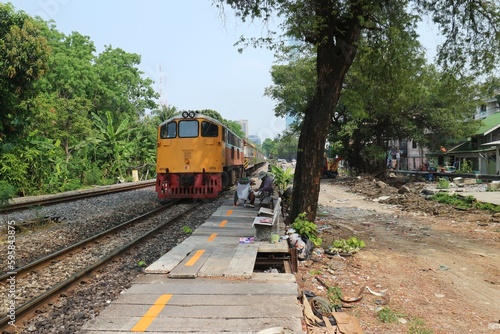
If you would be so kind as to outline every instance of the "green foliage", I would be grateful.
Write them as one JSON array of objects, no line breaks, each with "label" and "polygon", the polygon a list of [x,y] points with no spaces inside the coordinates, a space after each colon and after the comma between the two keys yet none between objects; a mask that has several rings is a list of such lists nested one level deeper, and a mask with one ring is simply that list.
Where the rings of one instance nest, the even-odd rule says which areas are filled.
[{"label": "green foliage", "polygon": [[275,114],[283,117],[288,116],[301,118],[306,109],[307,105],[314,95],[314,84],[316,77],[315,57],[308,53],[309,57],[295,57],[289,60],[288,64],[272,66],[271,71],[272,80],[274,85],[265,89],[265,94],[278,102],[275,108]]},{"label": "green foliage", "polygon": [[322,271],[318,269],[311,269],[309,272],[309,273],[311,276],[320,275],[322,274]]},{"label": "green foliage", "polygon": [[438,193],[430,197],[432,201],[433,200],[445,204],[453,206],[460,209],[469,209],[473,208],[476,209],[489,211],[494,212],[500,212],[500,206],[494,204],[482,202],[478,202],[473,196],[469,196],[463,197],[456,194],[451,195],[447,193]]},{"label": "green foliage", "polygon": [[435,333],[431,330],[426,328],[425,323],[423,320],[419,319],[413,319],[410,324],[409,331],[408,329],[408,334],[432,334]]},{"label": "green foliage", "polygon": [[10,184],[15,186],[22,195],[28,192],[29,185],[28,180],[28,174],[29,164],[20,153],[21,148],[17,148],[0,154],[0,177],[6,182]]},{"label": "green foliage", "polygon": [[262,144],[262,149],[266,156],[271,157],[275,157],[277,156],[277,152],[275,148],[275,142],[269,138],[266,138]]},{"label": "green foliage", "polygon": [[448,179],[444,178],[440,178],[437,185],[436,186],[437,189],[449,189],[450,187],[450,181]]},{"label": "green foliage", "polygon": [[320,246],[322,243],[322,239],[317,236],[317,225],[314,223],[307,220],[306,212],[305,212],[298,215],[295,219],[291,226],[298,234],[307,238],[316,246]]},{"label": "green foliage", "polygon": [[11,198],[12,199],[15,195],[15,189],[12,185],[7,182],[1,179],[0,184],[0,208],[4,207],[8,205]]},{"label": "green foliage", "polygon": [[132,153],[131,150],[133,143],[130,138],[132,131],[128,126],[130,118],[126,116],[115,129],[115,127],[111,112],[106,112],[106,122],[94,113],[94,123],[98,130],[99,130],[94,138],[101,153],[100,157],[103,161],[103,167],[107,169],[107,173],[116,176],[125,176],[128,165],[128,159]]},{"label": "green foliage", "polygon": [[464,160],[460,165],[459,173],[472,173],[473,171],[472,163],[470,161],[466,160]]},{"label": "green foliage", "polygon": [[472,196],[463,197],[456,194],[450,194],[440,192],[436,194],[431,196],[431,200],[437,201],[437,202],[454,206],[458,208],[466,209],[474,207],[473,206],[474,201],[475,203],[475,198]]},{"label": "green foliage", "polygon": [[155,169],[156,129],[160,119],[176,113],[175,107],[167,108],[149,117],[140,118],[148,108],[153,110],[157,107],[154,101],[157,97],[151,80],[143,77],[137,66],[140,62],[140,56],[107,46],[101,54],[95,55],[96,49],[90,38],[75,31],[68,35],[57,31],[55,25],[31,18],[23,12],[15,12],[10,4],[0,4],[0,97],[0,179],[12,185],[19,195],[33,195],[71,190],[90,185],[115,183],[117,177],[128,178],[132,167],[143,171],[145,178],[154,177]]},{"label": "green foliage", "polygon": [[98,185],[101,180],[103,177],[103,172],[97,165],[93,164],[90,167],[84,171],[83,172],[83,183],[86,185]]},{"label": "green foliage", "polygon": [[240,123],[230,120],[225,120],[225,124],[228,128],[230,130],[234,133],[241,138],[245,138],[245,133],[242,128]]},{"label": "green foliage", "polygon": [[294,175],[291,170],[292,169],[288,168],[284,170],[283,169],[272,164],[271,167],[271,173],[273,174],[274,178],[274,184],[276,187],[280,195],[292,184]]},{"label": "green foliage", "polygon": [[139,267],[143,267],[147,266],[147,265],[146,261],[142,260],[141,260],[140,261],[139,260],[137,264]]},{"label": "green foliage", "polygon": [[500,206],[491,203],[481,202],[475,202],[474,204],[474,208],[477,209],[484,210],[492,212],[500,212]]},{"label": "green foliage", "polygon": [[342,302],[341,299],[343,298],[343,294],[341,289],[337,286],[329,286],[327,290],[327,291],[326,295],[329,300],[331,304],[334,308],[338,308],[342,306]]},{"label": "green foliage", "polygon": [[332,243],[332,247],[328,248],[330,252],[334,252],[347,254],[351,254],[355,253],[366,246],[365,242],[353,236],[346,240],[347,239],[338,239],[333,241]]},{"label": "green foliage", "polygon": [[276,154],[275,158],[283,158],[289,161],[297,156],[298,139],[295,134],[285,132],[285,134],[274,139],[275,145]]},{"label": "green foliage", "polygon": [[364,161],[371,164],[376,164],[376,163],[381,161],[385,161],[386,155],[386,150],[382,147],[375,145],[366,145],[361,152],[361,156],[362,156]]},{"label": "green foliage", "polygon": [[0,111],[0,139],[5,138],[11,139],[20,138],[24,135],[24,127],[28,124],[27,120],[30,113],[27,103],[34,92],[34,83],[47,71],[47,60],[51,51],[46,38],[42,35],[43,23],[30,17],[25,12],[15,12],[11,4],[0,3]]},{"label": "green foliage", "polygon": [[383,307],[378,313],[378,318],[381,322],[386,323],[394,323],[398,321],[398,320],[402,315],[392,310],[388,307]]},{"label": "green foliage", "polygon": [[187,234],[191,234],[193,231],[190,227],[186,226],[183,226],[182,229],[183,232]]},{"label": "green foliage", "polygon": [[147,109],[155,109],[157,104],[153,101],[160,96],[154,90],[152,86],[154,84],[151,79],[142,77],[144,73],[137,68],[140,63],[141,58],[139,54],[129,53],[122,49],[106,46],[104,51],[95,58],[94,72],[97,76],[97,82],[95,102],[95,111],[99,116],[103,117],[105,112],[111,112],[113,120],[117,122],[125,117],[132,119],[137,119],[143,116]]},{"label": "green foliage", "polygon": [[176,115],[180,114],[180,113],[175,106],[172,106],[160,105],[158,109],[153,110],[151,113],[154,119],[155,119],[154,124],[157,125],[175,116]]}]

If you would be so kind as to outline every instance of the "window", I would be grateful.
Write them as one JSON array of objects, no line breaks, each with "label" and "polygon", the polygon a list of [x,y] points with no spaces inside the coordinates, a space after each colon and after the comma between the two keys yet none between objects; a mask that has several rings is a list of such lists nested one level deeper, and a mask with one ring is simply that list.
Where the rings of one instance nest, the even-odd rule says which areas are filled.
[{"label": "window", "polygon": [[187,121],[180,121],[179,124],[179,137],[183,138],[196,137],[198,136],[198,121],[196,120],[189,120]]},{"label": "window", "polygon": [[169,138],[175,138],[177,134],[177,130],[176,123],[174,122],[170,122],[170,123],[163,125],[160,130],[160,138],[164,139]]},{"label": "window", "polygon": [[487,109],[487,108],[486,104],[481,104],[480,108],[480,112],[483,114],[486,113]]},{"label": "window", "polygon": [[412,149],[416,149],[417,147],[417,141],[414,141],[413,139],[412,144]]},{"label": "window", "polygon": [[218,131],[219,127],[215,124],[210,122],[204,121],[202,121],[201,126],[201,133],[202,137],[217,137],[218,135]]}]

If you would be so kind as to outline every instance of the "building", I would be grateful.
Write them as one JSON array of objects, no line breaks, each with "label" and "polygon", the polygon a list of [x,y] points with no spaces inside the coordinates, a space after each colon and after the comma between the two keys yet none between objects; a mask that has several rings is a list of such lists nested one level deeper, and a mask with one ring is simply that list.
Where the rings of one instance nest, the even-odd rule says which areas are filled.
[{"label": "building", "polygon": [[248,120],[237,120],[236,122],[241,125],[242,129],[245,134],[245,138],[248,138],[249,136],[249,131]]},{"label": "building", "polygon": [[500,94],[495,97],[478,102],[475,114],[473,119],[481,120],[481,125],[471,137],[450,147],[442,148],[436,152],[430,152],[425,149],[420,149],[420,157],[424,156],[427,158],[419,160],[430,162],[433,166],[443,166],[447,169],[457,170],[461,169],[463,163],[467,162],[474,172],[481,174],[499,174],[500,170]]},{"label": "building", "polygon": [[249,134],[248,139],[251,141],[255,144],[260,145],[262,144],[260,137],[257,135],[250,135]]}]

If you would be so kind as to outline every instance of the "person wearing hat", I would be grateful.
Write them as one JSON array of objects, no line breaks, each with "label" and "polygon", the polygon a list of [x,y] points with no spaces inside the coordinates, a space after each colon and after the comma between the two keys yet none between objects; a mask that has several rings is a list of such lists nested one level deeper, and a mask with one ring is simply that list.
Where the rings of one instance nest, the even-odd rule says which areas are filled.
[{"label": "person wearing hat", "polygon": [[273,180],[268,174],[266,171],[261,171],[258,173],[258,177],[261,181],[259,188],[256,191],[252,190],[249,197],[250,197],[250,204],[247,206],[254,207],[255,198],[264,198],[271,195],[273,192]]}]

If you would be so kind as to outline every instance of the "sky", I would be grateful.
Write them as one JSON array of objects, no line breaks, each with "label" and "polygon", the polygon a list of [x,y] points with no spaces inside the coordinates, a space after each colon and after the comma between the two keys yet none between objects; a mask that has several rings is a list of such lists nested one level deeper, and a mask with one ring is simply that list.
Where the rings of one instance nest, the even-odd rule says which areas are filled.
[{"label": "sky", "polygon": [[[67,35],[74,31],[89,37],[94,42],[98,55],[108,45],[141,55],[141,63],[138,67],[148,77],[155,81],[154,88],[161,96],[161,101],[180,110],[194,110],[211,109],[220,113],[223,118],[230,120],[248,120],[250,135],[258,135],[262,141],[267,138],[273,139],[285,129],[285,120],[274,116],[275,101],[263,95],[265,88],[272,85],[270,71],[274,61],[273,51],[265,49],[246,48],[241,55],[235,45],[241,35],[257,37],[264,35],[266,31],[260,23],[243,23],[235,19],[232,10],[226,10],[225,19],[221,18],[219,11],[210,0],[145,0],[140,2],[136,0],[9,0],[17,11],[22,10],[32,16],[39,16],[45,20],[54,20],[57,29]],[[421,42],[429,48],[431,53],[437,38],[430,25],[424,22],[420,27],[424,36]]]},{"label": "sky", "polygon": [[10,0],[16,11],[22,10],[32,16],[39,16],[45,20],[54,20],[57,30],[69,35],[73,30],[89,37],[94,42],[98,55],[107,45],[141,55],[141,63],[138,67],[145,75],[155,81],[154,89],[162,95],[161,100],[180,110],[194,110],[211,109],[220,113],[223,118],[230,120],[248,120],[250,135],[258,135],[261,139],[274,138],[285,129],[285,119],[274,117],[275,101],[263,95],[265,88],[272,85],[270,72],[274,59],[272,50],[248,48],[240,54],[235,44],[241,35],[261,37],[265,32],[264,28],[258,23],[249,24],[234,20],[233,11],[226,11],[225,19],[221,18],[217,9],[210,0],[113,0],[98,1],[94,0]]}]

